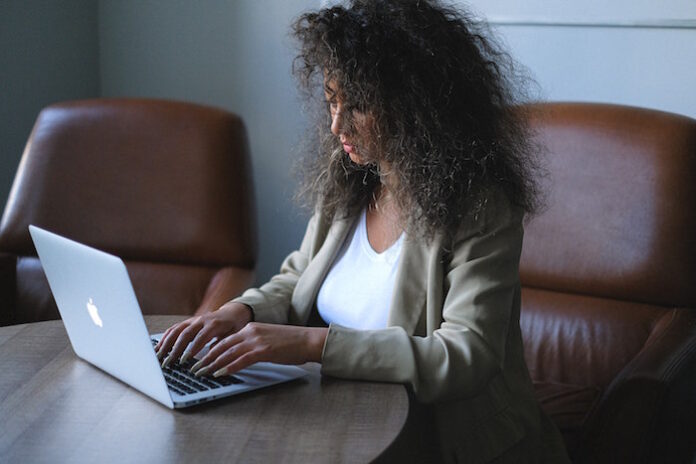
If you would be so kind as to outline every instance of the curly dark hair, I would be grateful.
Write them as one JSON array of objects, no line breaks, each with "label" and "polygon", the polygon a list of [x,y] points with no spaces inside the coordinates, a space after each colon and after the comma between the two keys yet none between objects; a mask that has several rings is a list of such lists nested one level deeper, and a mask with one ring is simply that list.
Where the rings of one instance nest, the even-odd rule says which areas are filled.
[{"label": "curly dark hair", "polygon": [[[394,175],[398,187],[394,193],[408,231],[428,238],[441,231],[452,236],[468,216],[477,217],[486,207],[488,198],[501,190],[513,204],[532,214],[539,205],[536,150],[530,140],[526,118],[517,103],[525,93],[514,61],[494,40],[485,22],[474,19],[469,13],[429,0],[352,0],[347,4],[304,14],[292,26],[300,47],[292,70],[309,100],[322,101],[325,108],[320,112],[318,149],[306,149],[301,160],[303,179],[300,195],[311,206],[321,208],[328,217],[353,214],[369,202],[381,176]],[[380,173],[379,164],[357,165],[343,152],[340,142],[329,132],[330,116],[322,92],[324,80],[335,82],[348,110],[373,114],[384,151],[379,155],[391,166],[390,173]]]}]

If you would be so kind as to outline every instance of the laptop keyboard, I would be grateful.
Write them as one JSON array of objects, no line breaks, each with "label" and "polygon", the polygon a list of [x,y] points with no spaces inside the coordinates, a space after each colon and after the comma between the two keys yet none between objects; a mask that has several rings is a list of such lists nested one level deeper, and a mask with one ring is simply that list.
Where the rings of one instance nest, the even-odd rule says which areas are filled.
[{"label": "laptop keyboard", "polygon": [[[235,384],[244,383],[241,379],[235,376],[214,377],[210,376],[203,376],[197,377],[189,371],[195,362],[194,360],[189,360],[183,364],[176,362],[171,362],[168,366],[162,369],[168,387],[172,392],[183,395],[205,391]],[[152,339],[153,347],[158,342]]]}]

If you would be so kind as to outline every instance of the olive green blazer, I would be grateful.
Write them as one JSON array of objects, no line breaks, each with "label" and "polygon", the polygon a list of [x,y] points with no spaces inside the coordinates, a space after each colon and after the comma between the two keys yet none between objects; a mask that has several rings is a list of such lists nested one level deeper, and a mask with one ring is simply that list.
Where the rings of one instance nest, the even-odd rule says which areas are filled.
[{"label": "olive green blazer", "polygon": [[[402,247],[387,328],[379,330],[355,330],[331,323],[322,355],[322,374],[345,378],[404,383],[410,388],[420,402],[433,403],[444,460],[450,462],[485,462],[502,457],[517,462],[568,462],[558,431],[537,405],[523,354],[519,317],[520,306],[519,261],[523,237],[522,213],[499,200],[476,219],[463,226],[454,240],[447,243],[441,235],[428,242],[406,238]],[[317,213],[310,221],[300,248],[285,259],[278,274],[258,289],[251,289],[235,300],[251,306],[256,322],[305,325],[315,304],[318,290],[356,218],[327,221]],[[515,450],[526,449],[526,459]]]}]

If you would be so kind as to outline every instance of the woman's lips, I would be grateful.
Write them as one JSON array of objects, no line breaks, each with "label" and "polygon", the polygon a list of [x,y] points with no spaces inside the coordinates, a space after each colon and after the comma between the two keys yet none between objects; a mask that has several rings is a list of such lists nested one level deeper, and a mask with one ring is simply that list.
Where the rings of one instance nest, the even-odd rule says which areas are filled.
[{"label": "woman's lips", "polygon": [[354,146],[350,144],[344,143],[343,144],[343,148],[345,152],[349,153],[353,153],[354,151]]}]

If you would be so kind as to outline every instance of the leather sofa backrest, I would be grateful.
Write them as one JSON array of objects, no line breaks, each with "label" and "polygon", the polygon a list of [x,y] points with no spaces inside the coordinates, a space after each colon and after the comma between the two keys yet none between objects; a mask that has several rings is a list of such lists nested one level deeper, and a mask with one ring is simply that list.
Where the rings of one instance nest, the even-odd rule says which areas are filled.
[{"label": "leather sofa backrest", "polygon": [[245,129],[239,117],[225,111],[188,103],[138,99],[103,99],[60,103],[48,107],[40,113],[25,149],[0,226],[0,269],[6,278],[2,288],[5,304],[0,319],[0,325],[57,318],[57,310],[28,232],[28,225],[33,224],[122,257],[126,263],[143,311],[150,314],[191,314],[198,309],[216,273],[225,267],[227,276],[240,272],[239,287],[251,284],[257,249],[250,163]]},{"label": "leather sofa backrest", "polygon": [[204,265],[234,264],[253,268],[256,257],[254,221],[239,218],[253,218],[247,142],[241,119],[229,113],[192,104],[146,100],[95,100],[56,104],[44,109],[39,116],[26,147],[0,226],[0,250],[11,251],[20,255],[33,255],[33,246],[26,227],[31,223],[118,255],[126,259]]},{"label": "leather sofa backrest", "polygon": [[545,148],[543,157],[548,175],[544,180],[547,199],[547,208],[526,225],[520,270],[523,288],[521,321],[527,362],[533,379],[605,388],[626,365],[671,318],[670,307],[696,308],[696,120],[658,111],[605,104],[558,103],[527,106],[538,143]]},{"label": "leather sofa backrest", "polygon": [[523,285],[567,293],[587,295],[667,306],[696,307],[696,134],[696,121],[687,117],[651,110],[604,104],[577,104],[532,105],[531,112],[539,143],[546,147],[548,208],[526,227],[520,270]]}]

